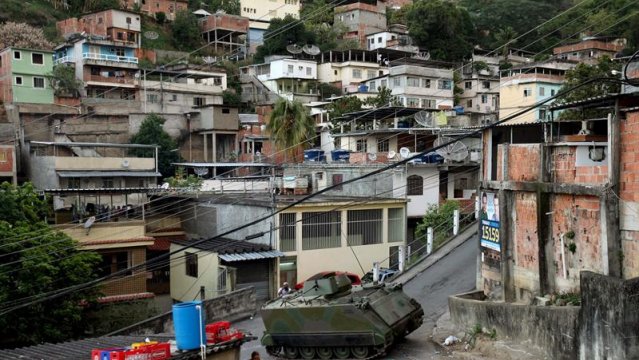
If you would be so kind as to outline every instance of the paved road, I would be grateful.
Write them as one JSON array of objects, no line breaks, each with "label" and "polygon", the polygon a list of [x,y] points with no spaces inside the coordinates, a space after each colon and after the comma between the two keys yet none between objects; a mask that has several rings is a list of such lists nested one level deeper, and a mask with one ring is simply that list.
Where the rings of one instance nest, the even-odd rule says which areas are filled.
[{"label": "paved road", "polygon": [[[407,337],[405,341],[395,346],[386,357],[386,359],[399,360],[417,360],[436,359],[440,358],[437,346],[429,340],[436,321],[447,309],[447,299],[449,295],[470,291],[475,287],[477,248],[476,238],[471,238],[422,273],[418,275],[404,286],[405,292],[420,302],[425,312],[424,324],[418,329]],[[266,354],[265,349],[260,345],[259,339],[242,345],[241,360],[249,359],[251,352],[257,350],[261,355],[261,359],[276,359]],[[259,337],[265,331],[260,317],[255,318],[234,324],[238,328],[246,330]]]}]

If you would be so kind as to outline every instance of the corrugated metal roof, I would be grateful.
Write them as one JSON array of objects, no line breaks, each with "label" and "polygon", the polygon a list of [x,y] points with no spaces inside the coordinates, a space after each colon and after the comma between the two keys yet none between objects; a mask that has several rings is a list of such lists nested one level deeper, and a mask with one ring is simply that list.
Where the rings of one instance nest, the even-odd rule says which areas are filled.
[{"label": "corrugated metal roof", "polygon": [[146,172],[136,171],[73,171],[57,171],[58,176],[62,178],[92,177],[160,177],[161,175],[159,172],[145,171]]},{"label": "corrugated metal roof", "polygon": [[223,260],[229,262],[251,260],[268,259],[272,258],[283,257],[286,255],[280,251],[274,250],[269,251],[251,252],[244,253],[226,254],[219,254],[219,257]]}]

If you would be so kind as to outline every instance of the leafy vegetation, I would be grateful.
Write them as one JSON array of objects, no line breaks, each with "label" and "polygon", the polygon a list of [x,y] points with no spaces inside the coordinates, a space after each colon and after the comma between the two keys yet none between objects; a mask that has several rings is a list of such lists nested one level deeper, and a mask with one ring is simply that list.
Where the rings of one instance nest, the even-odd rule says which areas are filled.
[{"label": "leafy vegetation", "polygon": [[[167,177],[174,173],[174,166],[171,164],[180,161],[180,156],[177,150],[177,144],[163,128],[163,125],[166,120],[162,117],[156,114],[149,114],[143,121],[137,134],[132,137],[130,141],[131,144],[159,145],[158,158],[158,164],[159,170],[163,177]],[[142,157],[150,157],[154,155],[155,149],[136,148],[131,151],[131,155]]]},{"label": "leafy vegetation", "polygon": [[6,22],[6,23],[0,25],[0,34],[3,34],[0,38],[0,49],[3,49],[7,47],[13,47],[48,50],[53,49],[53,44],[46,39],[42,30],[42,29],[35,27],[25,23]]},{"label": "leafy vegetation", "polygon": [[175,19],[171,24],[172,36],[173,43],[176,49],[184,51],[191,51],[197,49],[202,43],[202,38],[201,38],[199,25],[196,16],[191,11],[185,10],[177,12]]},{"label": "leafy vegetation", "polygon": [[74,66],[59,65],[54,67],[52,72],[48,76],[49,82],[56,96],[79,97],[83,84],[81,81],[76,78]]},{"label": "leafy vegetation", "polygon": [[358,111],[362,109],[363,104],[361,100],[355,96],[345,96],[329,104],[327,109],[329,117],[332,121],[338,118],[347,113]]},{"label": "leafy vegetation", "polygon": [[210,9],[214,12],[221,10],[228,14],[235,15],[240,15],[240,10],[241,6],[239,0],[210,0]]},{"label": "leafy vegetation", "polygon": [[283,151],[288,156],[295,156],[296,152],[300,147],[305,148],[311,145],[315,134],[315,122],[311,116],[308,108],[298,101],[290,101],[283,99],[279,99],[275,104],[266,128],[270,133],[271,138],[278,149]]},{"label": "leafy vegetation", "polygon": [[380,87],[376,96],[368,98],[364,101],[364,104],[371,106],[375,108],[391,106],[402,106],[400,99],[396,96],[392,95],[392,90],[388,88],[384,87]]},{"label": "leafy vegetation", "polygon": [[455,210],[459,210],[460,206],[458,201],[449,200],[442,204],[429,206],[421,222],[417,224],[416,233],[416,237],[420,239],[425,245],[426,241],[427,229],[431,226],[434,230],[433,249],[437,248],[452,234],[453,222],[453,215]]},{"label": "leafy vegetation", "polygon": [[[3,265],[0,269],[0,303],[7,307],[20,304],[27,298],[36,296],[90,281],[96,278],[96,269],[101,257],[92,251],[78,251],[76,242],[66,235],[51,228],[45,222],[48,211],[47,199],[39,196],[30,183],[17,187],[5,182],[0,187],[0,257]],[[0,317],[0,347],[13,347],[64,340],[82,335],[86,325],[84,318],[85,314],[81,302],[94,300],[98,294],[96,288],[74,292],[65,296],[13,311]]]},{"label": "leafy vegetation", "polygon": [[192,174],[187,175],[183,167],[178,167],[175,171],[175,175],[171,177],[165,179],[169,184],[173,188],[180,188],[199,189],[202,184],[202,179],[199,177]]},{"label": "leafy vegetation", "polygon": [[287,54],[286,47],[291,44],[305,45],[308,44],[314,44],[316,39],[315,34],[307,29],[304,23],[298,23],[297,19],[290,15],[288,15],[282,19],[272,19],[268,28],[264,34],[264,43],[257,48],[257,52],[254,56],[254,62],[259,63],[264,62],[264,58],[269,55],[278,54]]}]

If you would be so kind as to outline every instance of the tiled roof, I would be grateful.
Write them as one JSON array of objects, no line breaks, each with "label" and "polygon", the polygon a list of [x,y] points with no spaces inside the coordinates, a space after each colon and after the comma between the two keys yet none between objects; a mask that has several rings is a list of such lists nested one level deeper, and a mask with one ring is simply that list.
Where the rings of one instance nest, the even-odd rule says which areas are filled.
[{"label": "tiled roof", "polygon": [[221,238],[211,239],[195,245],[190,245],[196,241],[173,240],[170,242],[183,246],[191,247],[203,250],[215,252],[219,254],[234,254],[265,251],[271,251],[272,249],[268,245],[252,243],[251,242]]},{"label": "tiled roof", "polygon": [[86,246],[94,245],[117,244],[121,244],[141,242],[150,242],[154,241],[154,237],[142,236],[132,238],[124,239],[118,239],[96,240],[82,241],[79,245]]}]

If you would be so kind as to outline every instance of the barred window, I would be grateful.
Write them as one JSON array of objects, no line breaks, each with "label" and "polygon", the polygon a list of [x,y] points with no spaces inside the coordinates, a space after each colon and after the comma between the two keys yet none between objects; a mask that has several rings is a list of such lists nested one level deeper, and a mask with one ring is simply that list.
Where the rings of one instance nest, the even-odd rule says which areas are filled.
[{"label": "barred window", "polygon": [[412,175],[407,178],[407,195],[423,195],[423,179],[421,176],[417,175]]},{"label": "barred window", "polygon": [[349,246],[353,246],[375,244],[382,244],[382,209],[372,209],[370,210],[349,210],[347,214],[347,237]]},{"label": "barred window", "polygon": [[302,246],[303,250],[308,250],[341,247],[341,219],[340,212],[336,211],[331,212],[307,212],[302,214]]},{"label": "barred window", "polygon": [[407,86],[414,87],[419,87],[420,85],[420,80],[419,78],[411,77],[407,77]]},{"label": "barred window", "polygon": [[296,213],[284,213],[280,214],[279,221],[279,231],[280,251],[296,251],[296,241],[295,243],[296,235]]},{"label": "barred window", "polygon": [[405,237],[405,229],[404,208],[389,208],[388,211],[388,242],[400,242],[404,241]]},{"label": "barred window", "polygon": [[190,253],[186,252],[185,255],[185,272],[187,276],[196,277],[198,277],[198,257],[197,253]]}]

